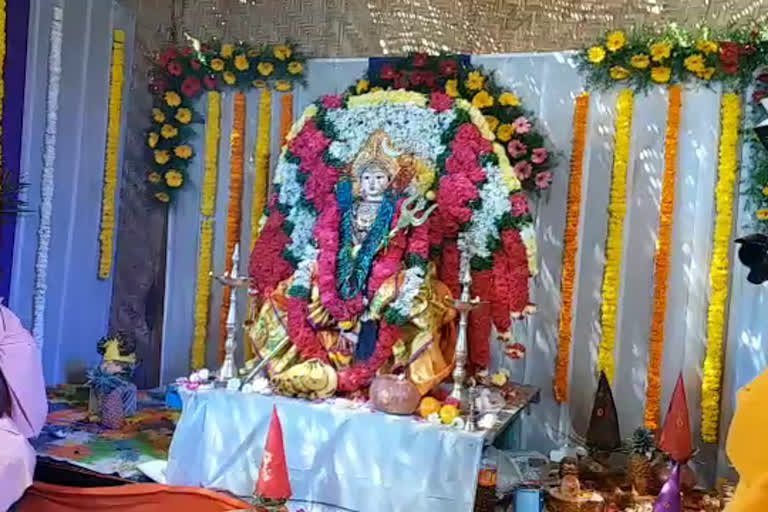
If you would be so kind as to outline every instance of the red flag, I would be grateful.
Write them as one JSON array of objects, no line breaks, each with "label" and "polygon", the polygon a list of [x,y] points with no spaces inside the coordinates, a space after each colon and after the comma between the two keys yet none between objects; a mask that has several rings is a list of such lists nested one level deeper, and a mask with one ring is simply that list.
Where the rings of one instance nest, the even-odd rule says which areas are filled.
[{"label": "red flag", "polygon": [[693,453],[692,436],[690,428],[689,415],[686,396],[682,374],[678,378],[664,423],[660,438],[659,447],[660,449],[670,455],[672,459],[679,463],[685,463]]},{"label": "red flag", "polygon": [[275,407],[273,405],[273,412],[269,429],[259,476],[255,491],[257,497],[272,501],[284,501],[289,499],[292,494],[285,454],[281,424]]}]

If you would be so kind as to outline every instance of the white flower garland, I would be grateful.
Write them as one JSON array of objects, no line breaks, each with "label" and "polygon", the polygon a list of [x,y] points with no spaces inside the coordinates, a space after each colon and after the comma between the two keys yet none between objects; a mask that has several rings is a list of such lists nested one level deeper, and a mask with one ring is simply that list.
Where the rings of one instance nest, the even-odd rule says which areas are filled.
[{"label": "white flower garland", "polygon": [[390,307],[401,316],[407,318],[412,310],[413,301],[418,294],[423,284],[425,276],[425,270],[419,266],[415,266],[407,269],[404,276],[403,283],[397,298]]},{"label": "white flower garland", "polygon": [[466,232],[466,238],[470,252],[470,256],[476,256],[484,258],[490,257],[489,243],[494,239],[498,239],[498,231],[497,222],[503,215],[511,210],[509,198],[509,192],[504,183],[499,166],[488,164],[485,168],[487,178],[479,192],[481,201],[480,208],[474,212]]},{"label": "white flower garland", "polygon": [[533,223],[527,223],[520,231],[521,237],[526,249],[528,259],[529,269],[531,276],[537,275],[539,270],[538,266],[537,243],[537,235]]},{"label": "white flower garland", "polygon": [[40,216],[38,230],[38,242],[35,267],[35,285],[33,299],[33,326],[32,333],[39,346],[44,346],[44,325],[46,301],[48,258],[50,247],[51,228],[54,188],[54,175],[56,154],[57,122],[61,68],[62,28],[63,24],[63,8],[59,6],[54,6],[50,34],[50,48],[48,66],[48,79],[47,102],[43,160],[41,183],[41,195]]}]

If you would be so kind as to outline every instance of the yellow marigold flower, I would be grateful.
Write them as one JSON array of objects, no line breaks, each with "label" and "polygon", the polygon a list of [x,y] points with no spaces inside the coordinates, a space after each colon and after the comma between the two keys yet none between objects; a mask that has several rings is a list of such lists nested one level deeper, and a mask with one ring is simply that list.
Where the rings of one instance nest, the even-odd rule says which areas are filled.
[{"label": "yellow marigold flower", "polygon": [[606,46],[611,52],[615,52],[619,50],[625,46],[626,42],[626,37],[623,31],[614,31],[609,33],[606,39]]},{"label": "yellow marigold flower", "polygon": [[233,72],[227,71],[225,71],[222,76],[224,82],[230,85],[234,85],[236,82],[236,76]]},{"label": "yellow marigold flower", "polygon": [[485,82],[485,78],[480,71],[471,71],[468,76],[465,83],[466,87],[471,90],[478,90],[482,88]]},{"label": "yellow marigold flower", "polygon": [[231,58],[233,54],[234,50],[234,46],[231,44],[226,44],[221,46],[221,56],[225,58]]},{"label": "yellow marigold flower", "polygon": [[211,68],[215,71],[221,71],[224,69],[225,65],[224,61],[219,58],[215,58],[211,60],[210,64]]},{"label": "yellow marigold flower", "polygon": [[768,196],[768,185],[765,185],[762,190],[762,192],[764,196]]},{"label": "yellow marigold flower", "polygon": [[183,124],[189,124],[192,119],[192,111],[188,108],[181,107],[177,110],[175,115],[175,119],[179,122]]},{"label": "yellow marigold flower", "polygon": [[147,143],[150,148],[154,148],[156,147],[159,140],[159,137],[158,133],[154,132],[150,132],[148,135]]},{"label": "yellow marigold flower", "polygon": [[472,105],[479,109],[490,107],[494,105],[494,99],[486,90],[482,90],[475,94],[472,100]]},{"label": "yellow marigold flower", "polygon": [[174,148],[174,152],[177,157],[183,159],[188,159],[192,157],[192,150],[190,146],[186,145],[181,145]]},{"label": "yellow marigold flower", "polygon": [[384,90],[380,87],[374,87],[369,91],[372,92],[378,92]]},{"label": "yellow marigold flower", "polygon": [[610,69],[610,76],[615,80],[623,80],[629,77],[630,73],[626,68],[619,66],[615,66]]},{"label": "yellow marigold flower", "polygon": [[273,53],[275,57],[279,60],[284,61],[288,59],[292,56],[292,50],[289,46],[285,45],[276,45],[273,49]]},{"label": "yellow marigold flower", "polygon": [[158,200],[162,202],[167,203],[169,202],[170,198],[168,194],[164,192],[158,192],[154,194],[154,197]]},{"label": "yellow marigold flower", "polygon": [[708,67],[696,74],[702,79],[705,80],[709,80],[713,77],[716,70],[716,68],[712,67]]},{"label": "yellow marigold flower", "polygon": [[184,180],[182,174],[175,169],[171,169],[165,173],[165,181],[168,186],[173,188],[177,188],[182,185]]},{"label": "yellow marigold flower", "polygon": [[656,67],[652,68],[651,72],[651,76],[652,80],[658,83],[665,83],[669,81],[671,77],[671,70],[669,67],[665,67]]},{"label": "yellow marigold flower", "polygon": [[164,93],[164,97],[166,104],[172,107],[176,107],[180,105],[182,100],[180,95],[174,91],[168,91]]},{"label": "yellow marigold flower", "polygon": [[266,62],[260,62],[257,66],[258,72],[263,76],[268,76],[272,74],[274,70],[274,66],[272,63]]},{"label": "yellow marigold flower", "polygon": [[498,129],[497,134],[496,134],[499,141],[503,142],[507,142],[511,139],[515,132],[515,127],[510,124],[502,124]]},{"label": "yellow marigold flower", "polygon": [[161,134],[163,138],[169,139],[178,136],[178,129],[174,126],[170,124],[165,124],[161,129]]},{"label": "yellow marigold flower", "polygon": [[695,54],[688,57],[684,60],[684,65],[686,69],[692,72],[698,73],[704,70],[706,64],[703,55],[699,54]]},{"label": "yellow marigold flower", "polygon": [[359,81],[358,79],[356,86],[356,90],[357,94],[361,94],[367,92],[371,83],[368,80],[364,79],[360,79]]},{"label": "yellow marigold flower", "polygon": [[659,62],[671,56],[671,52],[672,48],[670,43],[666,42],[658,42],[650,45],[650,51],[652,58],[653,62]]},{"label": "yellow marigold flower", "polygon": [[712,41],[708,40],[701,40],[696,43],[696,48],[700,51],[707,55],[715,53],[719,50],[719,46],[717,42]]},{"label": "yellow marigold flower", "polygon": [[277,80],[275,83],[275,89],[280,92],[287,92],[292,90],[292,85],[290,81],[284,80]]},{"label": "yellow marigold flower", "polygon": [[257,88],[264,88],[267,86],[267,82],[263,80],[258,80],[258,79],[252,81],[252,85]]},{"label": "yellow marigold flower", "polygon": [[639,69],[646,69],[650,64],[650,60],[648,56],[644,54],[637,54],[632,56],[630,60],[632,67]]},{"label": "yellow marigold flower", "polygon": [[606,55],[605,49],[601,46],[594,46],[589,48],[587,52],[587,57],[590,62],[594,64],[599,64],[605,59]]},{"label": "yellow marigold flower", "polygon": [[162,181],[162,177],[158,172],[154,171],[150,172],[147,178],[149,182],[155,184],[160,183],[161,179]]},{"label": "yellow marigold flower", "polygon": [[154,156],[155,162],[160,165],[166,164],[170,159],[170,155],[168,151],[164,150],[154,150]]},{"label": "yellow marigold flower", "polygon": [[261,53],[258,49],[254,48],[250,49],[249,49],[247,53],[248,57],[255,58],[253,57],[258,57]]},{"label": "yellow marigold flower", "polygon": [[288,64],[287,68],[289,73],[295,75],[301,74],[304,70],[304,66],[301,62],[295,61],[293,61]]},{"label": "yellow marigold flower", "polygon": [[446,82],[445,90],[447,95],[454,98],[459,96],[458,83],[457,79],[451,79]]},{"label": "yellow marigold flower", "polygon": [[166,117],[163,111],[158,108],[153,108],[152,110],[152,114],[154,122],[158,123],[162,123],[165,122]]},{"label": "yellow marigold flower", "polygon": [[494,132],[496,131],[496,130],[499,125],[499,119],[494,116],[485,116],[486,123],[487,123],[490,130]]},{"label": "yellow marigold flower", "polygon": [[520,106],[521,104],[520,100],[518,96],[514,94],[509,92],[505,92],[500,95],[499,99],[499,103],[503,106]]},{"label": "yellow marigold flower", "polygon": [[240,54],[235,57],[234,64],[236,66],[234,67],[240,71],[244,71],[248,69],[250,65],[248,59],[245,55]]},{"label": "yellow marigold flower", "polygon": [[756,211],[756,217],[760,220],[768,220],[768,208],[764,208]]}]

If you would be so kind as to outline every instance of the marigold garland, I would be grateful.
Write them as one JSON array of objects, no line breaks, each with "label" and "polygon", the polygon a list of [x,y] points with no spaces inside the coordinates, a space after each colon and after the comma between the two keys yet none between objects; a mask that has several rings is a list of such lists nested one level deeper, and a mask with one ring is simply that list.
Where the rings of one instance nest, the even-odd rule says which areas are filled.
[{"label": "marigold garland", "polygon": [[[243,175],[244,171],[244,145],[246,110],[247,106],[245,93],[239,92],[235,95],[234,104],[234,114],[231,138],[229,200],[226,232],[226,273],[230,273],[232,269],[232,258],[233,252],[240,239],[242,212]],[[224,287],[220,312],[219,347],[219,358],[223,362],[227,333],[226,322],[230,304],[230,287]]]},{"label": "marigold garland", "polygon": [[211,283],[210,276],[212,269],[212,255],[213,231],[216,195],[220,132],[221,106],[221,96],[219,92],[213,91],[208,94],[208,103],[206,128],[205,161],[201,207],[201,211],[203,218],[201,222],[201,235],[198,256],[198,267],[195,304],[194,328],[192,354],[192,365],[195,370],[205,366]]},{"label": "marigold garland", "polygon": [[665,324],[667,304],[667,294],[670,269],[672,234],[674,219],[679,134],[682,91],[680,85],[670,87],[665,145],[665,163],[661,201],[658,240],[655,262],[654,306],[649,341],[648,367],[645,411],[645,424],[648,429],[655,430],[659,427],[660,413],[662,360],[664,344]]},{"label": "marigold garland", "polygon": [[708,316],[708,340],[702,386],[702,438],[704,442],[714,443],[718,441],[722,372],[723,343],[728,297],[730,258],[730,250],[734,210],[734,199],[738,170],[738,142],[741,111],[740,98],[736,93],[726,93],[722,98],[718,182],[716,188],[716,213],[713,254],[710,272],[710,282],[711,292]]},{"label": "marigold garland", "polygon": [[604,371],[608,379],[612,382],[615,370],[614,353],[615,349],[621,264],[623,252],[623,235],[626,210],[626,198],[627,176],[630,153],[633,106],[633,92],[627,88],[620,92],[617,104],[617,110],[614,159],[610,195],[608,231],[606,243],[606,263],[603,280],[602,293],[601,326],[602,335],[598,356],[598,372]]},{"label": "marigold garland", "polygon": [[563,263],[563,270],[561,286],[561,304],[559,334],[559,342],[556,366],[554,397],[560,403],[566,402],[568,397],[571,342],[572,344],[573,299],[575,286],[576,260],[578,249],[578,228],[580,220],[582,197],[582,183],[585,151],[587,135],[587,126],[589,107],[589,94],[585,93],[576,98],[574,118],[574,140],[568,191],[568,200],[564,238]]},{"label": "marigold garland", "polygon": [[258,239],[259,233],[259,225],[265,209],[267,198],[270,160],[271,132],[271,113],[272,109],[271,92],[265,89],[261,94],[259,108],[259,120],[257,140],[255,151],[256,155],[255,176],[253,184],[251,222],[251,250]]},{"label": "marigold garland", "polygon": [[212,270],[212,250],[214,231],[214,218],[204,218],[201,223],[201,227],[197,279],[193,346],[192,355],[192,369],[199,369],[205,367],[206,344],[208,325],[209,304],[211,288],[211,281],[210,274]]},{"label": "marigold garland", "polygon": [[100,239],[100,255],[98,277],[103,280],[108,279],[111,273],[113,260],[113,245],[115,222],[115,199],[118,171],[124,77],[124,50],[125,33],[121,30],[115,30],[113,34],[112,62],[111,67],[111,82],[109,102],[104,179],[104,186],[102,200]]},{"label": "marigold garland", "polygon": [[289,93],[283,95],[281,98],[281,111],[280,134],[280,144],[281,146],[285,145],[287,137],[293,124],[293,95]]}]

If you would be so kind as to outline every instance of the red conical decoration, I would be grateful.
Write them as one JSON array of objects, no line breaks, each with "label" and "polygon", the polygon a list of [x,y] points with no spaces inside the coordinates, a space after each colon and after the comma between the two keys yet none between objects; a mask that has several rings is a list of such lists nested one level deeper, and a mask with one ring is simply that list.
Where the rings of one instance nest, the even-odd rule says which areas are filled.
[{"label": "red conical decoration", "polygon": [[686,462],[691,456],[693,452],[692,439],[687,402],[682,373],[678,378],[664,423],[659,442],[659,448],[668,454],[672,459],[681,464]]},{"label": "red conical decoration", "polygon": [[255,495],[259,498],[270,501],[287,501],[292,495],[284,448],[281,424],[275,407],[273,405],[273,412],[269,429],[259,476],[255,491]]}]

